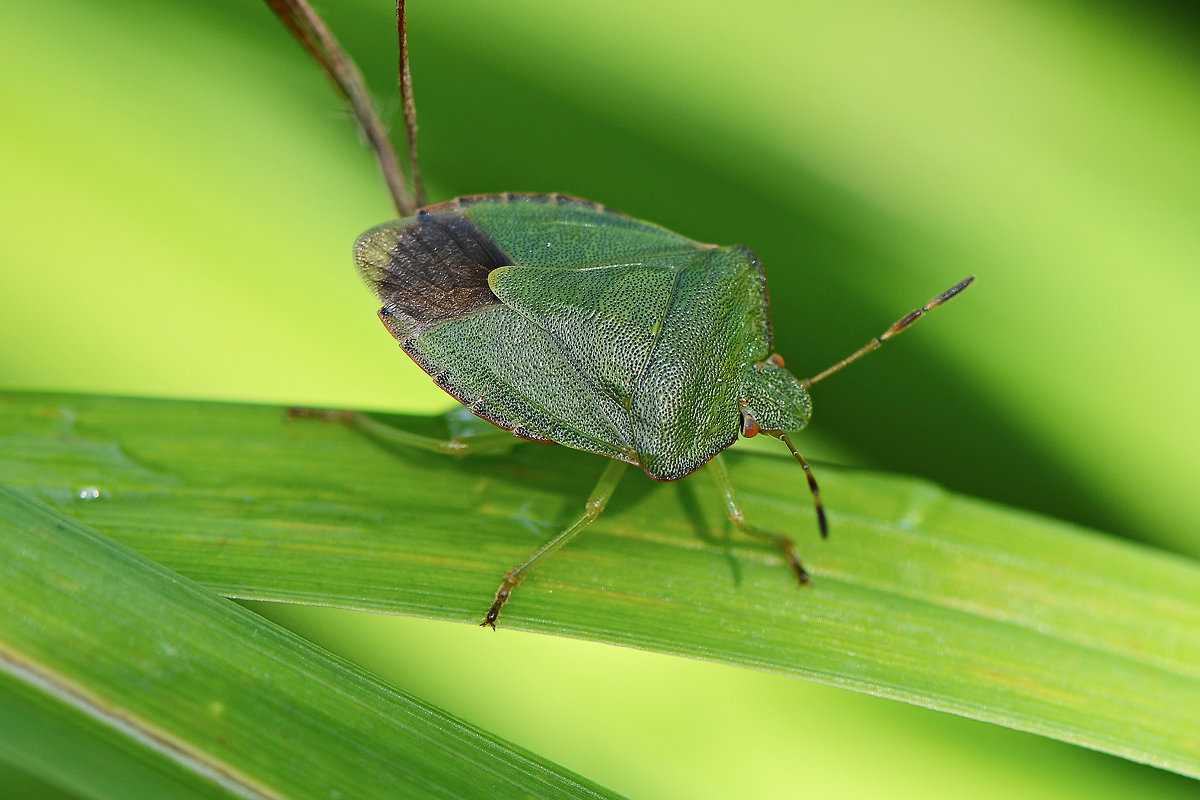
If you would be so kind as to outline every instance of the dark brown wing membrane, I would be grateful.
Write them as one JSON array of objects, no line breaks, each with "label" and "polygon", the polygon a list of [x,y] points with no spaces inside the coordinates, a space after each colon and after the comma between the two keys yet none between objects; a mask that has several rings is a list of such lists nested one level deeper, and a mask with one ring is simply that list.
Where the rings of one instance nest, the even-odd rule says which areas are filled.
[{"label": "dark brown wing membrane", "polygon": [[414,335],[436,323],[468,314],[499,303],[489,287],[487,277],[492,270],[511,262],[475,223],[461,215],[422,213],[398,225],[394,223],[371,230],[360,239],[357,249],[360,274],[383,304],[387,314],[404,318]]},{"label": "dark brown wing membrane", "polygon": [[441,204],[432,210],[421,210],[417,216],[381,225],[365,233],[356,244],[356,261],[361,276],[383,305],[379,312],[380,319],[414,361],[432,377],[437,384],[480,417],[527,439],[551,441],[533,432],[510,412],[487,402],[478,391],[460,386],[444,367],[426,357],[417,344],[418,337],[430,328],[501,304],[489,287],[487,276],[495,268],[508,265],[510,260],[476,224],[462,215],[458,207]]}]

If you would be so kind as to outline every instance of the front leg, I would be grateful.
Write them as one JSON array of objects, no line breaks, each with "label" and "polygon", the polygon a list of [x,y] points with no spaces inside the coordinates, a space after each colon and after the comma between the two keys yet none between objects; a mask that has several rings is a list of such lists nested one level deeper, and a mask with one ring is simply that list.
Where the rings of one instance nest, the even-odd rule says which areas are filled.
[{"label": "front leg", "polygon": [[709,464],[709,470],[722,494],[727,517],[739,531],[754,537],[766,540],[782,552],[787,563],[796,576],[800,584],[808,584],[810,579],[797,554],[795,543],[790,537],[761,529],[749,524],[746,520],[744,513],[736,500],[734,489],[722,456],[718,453]]}]

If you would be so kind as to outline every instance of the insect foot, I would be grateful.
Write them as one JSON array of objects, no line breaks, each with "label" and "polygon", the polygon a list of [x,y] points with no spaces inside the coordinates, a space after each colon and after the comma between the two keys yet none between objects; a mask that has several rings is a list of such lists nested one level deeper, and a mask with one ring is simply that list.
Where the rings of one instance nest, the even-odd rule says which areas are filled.
[{"label": "insect foot", "polygon": [[501,608],[506,603],[519,580],[513,578],[511,574],[506,576],[504,581],[497,591],[494,602],[485,615],[484,620],[480,623],[480,627],[491,627],[494,631],[496,628],[496,620],[498,619]]},{"label": "insect foot", "polygon": [[795,544],[790,538],[782,536],[777,536],[775,542],[776,546],[781,550],[789,566],[796,576],[799,584],[806,585],[810,583],[810,577],[807,571],[803,566],[796,551]]}]

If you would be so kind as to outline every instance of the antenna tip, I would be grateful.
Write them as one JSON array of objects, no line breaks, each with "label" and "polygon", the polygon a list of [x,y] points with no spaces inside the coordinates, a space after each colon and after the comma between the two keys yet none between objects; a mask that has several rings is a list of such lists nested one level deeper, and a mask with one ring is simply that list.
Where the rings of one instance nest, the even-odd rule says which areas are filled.
[{"label": "antenna tip", "polygon": [[946,302],[969,287],[975,280],[975,276],[969,276],[964,279],[946,291],[935,300],[930,306],[935,307]]}]

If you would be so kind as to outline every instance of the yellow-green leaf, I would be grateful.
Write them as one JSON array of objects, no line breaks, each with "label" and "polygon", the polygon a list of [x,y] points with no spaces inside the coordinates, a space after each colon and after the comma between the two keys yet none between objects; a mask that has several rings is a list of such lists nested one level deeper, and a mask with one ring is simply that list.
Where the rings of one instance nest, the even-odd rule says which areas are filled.
[{"label": "yellow-green leaf", "polygon": [[88,798],[221,798],[572,797],[602,797],[604,791],[407,695],[398,688],[335,657],[8,486],[0,485],[0,755]]},{"label": "yellow-green leaf", "polygon": [[[1200,745],[1195,724],[1200,694],[1200,570],[1193,562],[1020,512],[956,496],[912,479],[823,468],[820,472],[833,533],[829,542],[801,541],[815,584],[799,589],[775,551],[729,534],[709,480],[703,475],[663,486],[631,475],[599,521],[525,581],[504,611],[503,624],[746,665],[806,677],[1044,734],[1192,775],[1200,774]],[[501,457],[468,460],[390,449],[339,423],[287,418],[284,408],[60,395],[8,394],[0,412],[0,480],[19,484],[121,542],[227,596],[379,610],[469,622],[479,621],[503,572],[541,544],[576,513],[603,462],[563,448],[531,445]],[[787,531],[815,531],[809,497],[793,460],[750,453],[730,456],[731,473],[753,522]],[[397,417],[396,426],[436,434],[438,418]]]}]

